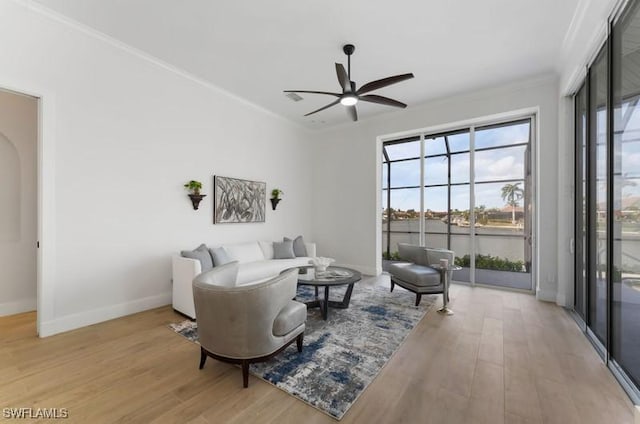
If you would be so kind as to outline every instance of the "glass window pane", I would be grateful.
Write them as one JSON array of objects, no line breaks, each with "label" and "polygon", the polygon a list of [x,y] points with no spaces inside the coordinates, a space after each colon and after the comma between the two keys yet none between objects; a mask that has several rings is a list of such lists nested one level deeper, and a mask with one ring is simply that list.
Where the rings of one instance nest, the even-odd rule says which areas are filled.
[{"label": "glass window pane", "polygon": [[382,188],[384,189],[388,188],[388,165],[385,163],[383,163],[382,166]]},{"label": "glass window pane", "polygon": [[470,153],[463,153],[459,154],[451,155],[451,183],[468,183],[470,180],[469,172],[470,168],[470,163],[469,161],[470,157]]},{"label": "glass window pane", "polygon": [[420,159],[412,160],[398,162],[391,162],[391,187],[401,187],[420,186]]},{"label": "glass window pane", "polygon": [[470,237],[467,235],[451,235],[451,244],[450,249],[454,251],[455,257],[454,263],[464,268],[458,271],[454,271],[452,280],[469,283],[470,281],[470,256],[471,248]]},{"label": "glass window pane", "polygon": [[420,158],[420,141],[418,140],[416,141],[411,141],[394,144],[385,144],[384,147],[390,160],[394,160],[412,158]]},{"label": "glass window pane", "polygon": [[[441,187],[426,187],[424,191],[424,195],[425,213],[427,217],[440,219],[446,218],[448,211],[448,191],[446,186]],[[431,231],[428,227],[426,230]]]},{"label": "glass window pane", "polygon": [[439,157],[425,158],[424,163],[425,168],[424,175],[424,185],[447,184],[448,182],[448,161],[446,156]]},{"label": "glass window pane", "polygon": [[433,248],[447,248],[447,234],[425,234],[425,246]]},{"label": "glass window pane", "polygon": [[476,182],[515,179],[523,179],[525,175],[525,153],[528,146],[519,146],[483,151],[475,152],[475,176]]},{"label": "glass window pane", "polygon": [[638,76],[640,72],[640,34],[638,30],[640,23],[640,3],[636,2],[614,27],[613,40],[613,122],[614,132],[613,139],[614,175],[613,188],[614,207],[613,246],[613,272],[611,276],[613,285],[612,314],[612,355],[631,379],[638,385],[640,381],[640,290],[640,80]]},{"label": "glass window pane", "polygon": [[444,137],[437,137],[435,138],[425,138],[425,155],[428,156],[442,154],[447,154]]},{"label": "glass window pane", "polygon": [[[519,235],[524,236],[524,197],[526,194],[523,181],[513,183],[492,183],[476,184],[475,189],[475,197],[476,205],[475,210],[476,234],[500,234]],[[522,238],[520,242],[522,245]]]},{"label": "glass window pane", "polygon": [[408,211],[420,211],[420,188],[412,188],[410,189],[391,189],[391,196],[392,220],[406,220],[412,212],[407,215]]},{"label": "glass window pane", "polygon": [[590,109],[589,114],[591,129],[590,145],[595,147],[595,156],[591,175],[596,177],[592,181],[594,189],[590,197],[590,209],[594,211],[592,221],[590,238],[593,242],[590,254],[593,258],[594,266],[594,273],[590,276],[589,305],[590,327],[603,344],[607,336],[607,282],[608,278],[607,267],[608,248],[607,243],[607,186],[608,182],[607,171],[606,121],[607,87],[607,53],[605,45],[592,66],[590,76]]},{"label": "glass window pane", "polygon": [[449,143],[449,147],[451,152],[467,151],[470,149],[470,136],[468,131],[464,133],[455,134],[447,136],[447,138]]},{"label": "glass window pane", "polygon": [[479,149],[483,148],[509,145],[529,142],[530,132],[530,122],[522,122],[520,123],[495,127],[491,127],[484,129],[477,129],[475,133],[475,149]]},{"label": "glass window pane", "polygon": [[451,233],[457,233],[470,234],[469,214],[470,194],[470,185],[451,186]]},{"label": "glass window pane", "polygon": [[586,83],[579,91],[575,97],[576,117],[575,129],[576,145],[576,194],[575,198],[576,218],[576,242],[575,259],[576,257],[574,308],[577,313],[586,320],[585,301],[587,274],[587,255],[586,247],[587,243],[586,232],[587,213],[586,202],[586,170],[587,172],[586,161],[587,148],[586,139],[586,116],[587,112],[586,93]]},{"label": "glass window pane", "polygon": [[[391,254],[397,251],[397,244],[401,242],[419,244],[419,225],[420,195],[420,188],[414,188],[410,189],[391,189],[391,206],[389,210],[383,211],[383,252],[386,251],[387,235],[387,216],[390,216],[391,241],[389,245]],[[383,198],[383,205],[386,203]]]}]

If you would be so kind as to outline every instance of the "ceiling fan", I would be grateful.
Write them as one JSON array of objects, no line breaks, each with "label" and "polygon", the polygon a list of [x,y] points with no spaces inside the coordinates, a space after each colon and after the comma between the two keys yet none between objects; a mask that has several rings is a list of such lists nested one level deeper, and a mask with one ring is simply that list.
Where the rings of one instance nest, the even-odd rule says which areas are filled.
[{"label": "ceiling fan", "polygon": [[348,56],[348,71],[346,71],[343,65],[339,63],[335,63],[337,77],[343,93],[336,93],[321,91],[297,90],[285,90],[284,93],[305,93],[329,95],[338,98],[333,102],[303,116],[308,116],[326,109],[340,103],[345,106],[348,113],[353,121],[357,121],[357,111],[355,106],[358,101],[363,101],[402,108],[406,108],[406,104],[390,98],[373,94],[365,94],[370,92],[415,77],[412,73],[397,75],[373,81],[368,83],[357,89],[356,84],[350,77],[350,58],[355,50],[355,46],[351,44],[347,44],[343,46],[343,52]]}]

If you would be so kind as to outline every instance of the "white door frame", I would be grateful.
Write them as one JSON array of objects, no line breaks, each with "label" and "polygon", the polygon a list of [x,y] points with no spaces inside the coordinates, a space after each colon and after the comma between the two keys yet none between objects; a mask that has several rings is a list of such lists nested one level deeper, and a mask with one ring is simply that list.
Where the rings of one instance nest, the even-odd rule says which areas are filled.
[{"label": "white door frame", "polygon": [[[539,214],[537,209],[539,202],[539,174],[538,170],[539,156],[540,108],[536,106],[517,110],[440,125],[383,135],[376,137],[376,249],[376,270],[379,275],[382,270],[382,197],[381,170],[382,164],[382,145],[386,141],[414,136],[422,136],[426,134],[433,134],[465,128],[470,128],[471,146],[471,154],[473,154],[475,141],[474,136],[475,127],[524,118],[532,118],[531,125],[532,129],[530,142],[532,153],[530,158],[532,175],[531,182],[533,194],[531,202],[533,218],[532,223],[532,253],[531,292],[537,295],[539,287],[538,278],[539,274]],[[475,240],[473,236],[474,221],[473,217],[470,229],[472,236],[470,241],[471,245],[471,266],[475,269]],[[470,193],[471,201],[475,203],[475,196],[473,184],[475,180],[472,169],[470,169]],[[471,285],[475,285],[475,277],[472,272]]]},{"label": "white door frame", "polygon": [[37,238],[39,245],[37,252],[37,319],[36,328],[39,336],[44,337],[51,334],[49,323],[54,319],[55,251],[56,250],[55,227],[56,214],[55,203],[55,95],[50,91],[30,82],[7,78],[0,76],[0,87],[5,90],[36,97],[38,105],[37,155]]}]

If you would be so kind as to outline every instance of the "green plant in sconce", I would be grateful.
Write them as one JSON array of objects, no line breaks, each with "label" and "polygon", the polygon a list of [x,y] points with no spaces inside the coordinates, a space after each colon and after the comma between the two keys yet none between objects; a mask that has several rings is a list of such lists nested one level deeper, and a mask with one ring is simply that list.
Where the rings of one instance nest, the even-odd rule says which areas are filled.
[{"label": "green plant in sconce", "polygon": [[184,187],[191,192],[191,194],[195,195],[199,195],[202,188],[202,183],[198,181],[192,180],[185,184],[184,183]]},{"label": "green plant in sconce", "polygon": [[284,193],[283,191],[277,188],[274,188],[271,192],[272,199],[280,199],[280,195],[283,195]]}]

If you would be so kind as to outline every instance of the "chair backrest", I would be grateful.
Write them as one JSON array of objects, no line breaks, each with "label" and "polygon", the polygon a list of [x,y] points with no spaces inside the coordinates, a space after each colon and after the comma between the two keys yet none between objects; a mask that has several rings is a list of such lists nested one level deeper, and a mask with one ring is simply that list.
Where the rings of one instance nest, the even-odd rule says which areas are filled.
[{"label": "chair backrest", "polygon": [[447,259],[450,265],[454,264],[455,255],[453,251],[445,249],[437,248],[425,248],[426,252],[426,257],[429,264],[438,264],[441,259]]},{"label": "chair backrest", "polygon": [[425,248],[421,246],[405,243],[398,243],[398,253],[401,259],[410,262],[423,265],[426,265],[426,255]]},{"label": "chair backrest", "polygon": [[[426,247],[404,243],[398,243],[398,249],[400,258],[407,261],[420,265],[427,266],[434,264],[439,264],[440,259],[447,259],[450,265],[454,265],[455,255],[454,251],[441,248],[434,248]],[[449,279],[451,279],[454,271],[449,271]]]},{"label": "chair backrest", "polygon": [[235,287],[240,264],[236,261],[233,261],[226,264],[215,267],[208,271],[197,275],[196,276],[193,281],[195,282],[217,286],[226,287]]},{"label": "chair backrest", "polygon": [[193,290],[199,341],[204,348],[213,353],[227,357],[238,358],[245,358],[262,356],[273,352],[278,346],[273,334],[273,324],[277,315],[296,294],[297,278],[297,268],[260,283],[238,286],[226,285],[238,264],[232,263],[217,267],[196,277],[193,283]]}]

